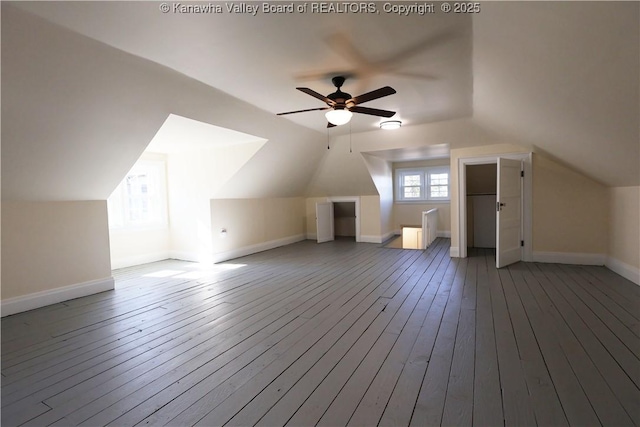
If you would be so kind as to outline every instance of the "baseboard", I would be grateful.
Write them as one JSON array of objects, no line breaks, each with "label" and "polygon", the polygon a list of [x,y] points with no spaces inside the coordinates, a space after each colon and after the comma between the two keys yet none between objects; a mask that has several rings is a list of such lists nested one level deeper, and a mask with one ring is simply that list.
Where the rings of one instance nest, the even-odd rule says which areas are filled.
[{"label": "baseboard", "polygon": [[453,258],[457,258],[460,256],[459,249],[460,248],[451,246],[450,249],[450,254],[449,256]]},{"label": "baseboard", "polygon": [[385,242],[390,239],[396,236],[396,232],[394,231],[390,231],[381,236],[381,242],[379,243]]},{"label": "baseboard", "polygon": [[169,259],[173,259],[177,260],[193,262],[200,262],[204,263],[211,262],[207,259],[206,255],[202,255],[194,252],[180,251],[173,250],[169,252]]},{"label": "baseboard", "polygon": [[606,258],[605,254],[581,253],[553,252],[540,252],[534,251],[532,262],[551,263],[564,264],[587,265],[598,265],[600,266],[605,265]]},{"label": "baseboard", "polygon": [[309,233],[306,235],[306,239],[309,240],[317,240],[317,234],[315,233]]},{"label": "baseboard", "polygon": [[214,263],[221,262],[240,257],[245,256],[286,245],[302,241],[307,238],[304,234],[295,235],[287,237],[257,244],[243,247],[227,251],[214,254],[212,258]]},{"label": "baseboard", "polygon": [[115,283],[113,276],[107,278],[71,285],[18,297],[2,300],[0,308],[2,317],[23,312],[73,299],[82,297],[114,289]]},{"label": "baseboard", "polygon": [[625,278],[633,282],[638,285],[640,285],[640,269],[636,267],[630,265],[611,257],[607,257],[605,264],[607,268]]},{"label": "baseboard", "polygon": [[381,236],[367,235],[361,235],[360,238],[360,242],[367,243],[381,243],[384,241]]},{"label": "baseboard", "polygon": [[446,238],[450,238],[451,236],[451,232],[449,231],[442,231],[438,230],[436,233],[436,236],[439,237]]},{"label": "baseboard", "polygon": [[111,259],[111,269],[117,269],[144,264],[160,261],[172,258],[171,253],[167,252],[160,252],[158,253],[146,254],[124,258],[118,259]]}]

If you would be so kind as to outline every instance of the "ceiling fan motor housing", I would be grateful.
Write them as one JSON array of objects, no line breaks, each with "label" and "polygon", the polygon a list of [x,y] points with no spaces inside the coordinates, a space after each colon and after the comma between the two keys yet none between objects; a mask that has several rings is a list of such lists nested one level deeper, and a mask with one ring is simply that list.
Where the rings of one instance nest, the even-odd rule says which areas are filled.
[{"label": "ceiling fan motor housing", "polygon": [[332,78],[332,82],[337,89],[337,91],[331,94],[327,95],[327,99],[328,98],[335,102],[334,108],[340,109],[353,107],[352,106],[356,104],[350,105],[346,105],[347,101],[352,99],[351,94],[343,92],[340,89],[344,83],[346,79],[342,76],[337,76]]}]

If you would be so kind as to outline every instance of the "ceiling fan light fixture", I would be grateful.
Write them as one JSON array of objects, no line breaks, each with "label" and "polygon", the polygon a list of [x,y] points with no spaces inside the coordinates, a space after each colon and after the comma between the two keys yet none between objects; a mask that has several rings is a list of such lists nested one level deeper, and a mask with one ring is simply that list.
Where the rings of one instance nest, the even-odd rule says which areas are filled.
[{"label": "ceiling fan light fixture", "polygon": [[398,120],[392,120],[390,121],[384,121],[380,123],[380,128],[384,130],[393,130],[401,128],[402,122]]},{"label": "ceiling fan light fixture", "polygon": [[349,122],[352,116],[352,112],[346,109],[333,109],[328,111],[325,115],[328,122],[337,126],[343,125]]}]

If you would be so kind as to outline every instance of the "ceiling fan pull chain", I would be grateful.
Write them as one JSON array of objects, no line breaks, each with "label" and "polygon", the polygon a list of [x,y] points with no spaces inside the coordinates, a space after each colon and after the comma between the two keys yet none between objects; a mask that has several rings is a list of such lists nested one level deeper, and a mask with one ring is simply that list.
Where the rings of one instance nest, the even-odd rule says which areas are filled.
[{"label": "ceiling fan pull chain", "polygon": [[329,151],[330,147],[330,141],[329,132],[329,128],[327,128],[327,148]]},{"label": "ceiling fan pull chain", "polygon": [[350,140],[349,138],[350,148],[350,153],[352,153],[352,133],[351,122],[349,122],[349,132]]}]

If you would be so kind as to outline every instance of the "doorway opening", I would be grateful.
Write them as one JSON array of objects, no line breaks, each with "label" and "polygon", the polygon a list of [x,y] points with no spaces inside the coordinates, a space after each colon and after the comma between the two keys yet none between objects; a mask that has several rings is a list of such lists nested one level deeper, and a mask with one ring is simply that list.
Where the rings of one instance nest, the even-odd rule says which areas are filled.
[{"label": "doorway opening", "polygon": [[334,226],[334,234],[337,239],[345,240],[356,241],[356,202],[333,202]]},{"label": "doorway opening", "polygon": [[496,248],[496,205],[497,171],[496,163],[484,164],[466,165],[466,200],[467,230],[467,248]]}]

